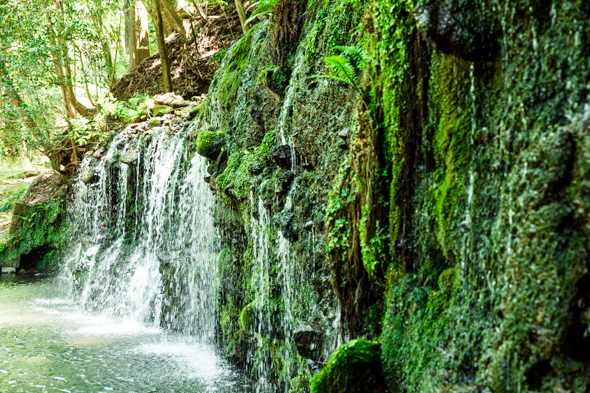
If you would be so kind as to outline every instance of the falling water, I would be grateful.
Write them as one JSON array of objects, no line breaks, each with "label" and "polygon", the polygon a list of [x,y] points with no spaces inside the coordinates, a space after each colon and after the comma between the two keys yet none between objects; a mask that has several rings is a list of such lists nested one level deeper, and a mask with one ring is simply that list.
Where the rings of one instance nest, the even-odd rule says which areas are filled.
[{"label": "falling water", "polygon": [[66,271],[74,283],[73,289],[84,308],[106,315],[168,328],[196,335],[207,341],[213,340],[215,325],[215,291],[216,267],[215,232],[210,211],[214,199],[203,178],[205,174],[205,159],[196,155],[189,160],[183,133],[172,134],[165,128],[157,128],[139,137],[129,128],[117,136],[102,159],[86,158],[79,173],[93,172],[93,179],[84,183],[81,175],[75,184],[74,202],[69,211],[72,226],[69,258],[66,262]]}]

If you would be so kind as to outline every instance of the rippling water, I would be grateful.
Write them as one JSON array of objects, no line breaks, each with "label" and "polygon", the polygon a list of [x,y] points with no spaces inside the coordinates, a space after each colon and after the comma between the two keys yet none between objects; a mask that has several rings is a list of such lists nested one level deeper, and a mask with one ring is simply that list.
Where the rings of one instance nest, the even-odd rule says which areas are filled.
[{"label": "rippling water", "polygon": [[250,392],[247,381],[222,359],[213,347],[199,343],[189,336],[178,335],[125,320],[119,320],[83,312],[60,288],[59,279],[54,277],[24,278],[4,274],[0,278],[0,392],[130,392],[140,393],[153,392],[176,392],[180,393],[201,392]]}]

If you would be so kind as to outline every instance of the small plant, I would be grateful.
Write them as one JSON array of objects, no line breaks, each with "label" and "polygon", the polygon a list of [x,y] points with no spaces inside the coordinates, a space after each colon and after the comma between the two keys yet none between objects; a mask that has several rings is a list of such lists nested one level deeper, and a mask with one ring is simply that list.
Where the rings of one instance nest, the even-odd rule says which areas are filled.
[{"label": "small plant", "polygon": [[258,19],[259,15],[261,17],[270,13],[272,13],[280,1],[281,0],[261,0],[255,2],[246,9],[249,11],[253,10],[252,16],[246,20],[245,25],[248,25],[254,21]]},{"label": "small plant", "polygon": [[227,52],[224,48],[216,53],[207,60],[208,63],[217,64],[221,63],[221,62],[225,56],[226,56]]},{"label": "small plant", "polygon": [[366,61],[367,55],[364,49],[352,46],[337,46],[333,49],[340,51],[341,54],[327,57],[323,59],[332,72],[332,74],[324,75],[313,75],[308,78],[321,78],[330,79],[342,82],[354,87],[359,93],[362,93],[359,79],[357,76],[358,72],[362,70]]},{"label": "small plant", "polygon": [[85,145],[92,141],[102,142],[108,135],[107,129],[107,121],[109,117],[118,119],[122,124],[129,124],[145,116],[147,109],[147,102],[150,97],[146,94],[139,94],[126,101],[117,101],[114,97],[110,96],[105,97],[100,100],[98,105],[100,109],[97,115],[91,121],[83,117],[71,120],[72,125],[72,129],[69,136],[79,145]]}]

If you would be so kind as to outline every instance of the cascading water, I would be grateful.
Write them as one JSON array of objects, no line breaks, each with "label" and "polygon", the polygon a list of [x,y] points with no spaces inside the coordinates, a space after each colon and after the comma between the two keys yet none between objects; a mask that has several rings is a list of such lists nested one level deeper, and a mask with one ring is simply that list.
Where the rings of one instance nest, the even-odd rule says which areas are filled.
[{"label": "cascading water", "polygon": [[160,127],[138,137],[132,127],[117,135],[102,159],[86,158],[79,173],[90,173],[91,181],[84,182],[81,175],[75,184],[75,195],[69,213],[72,226],[70,251],[66,269],[83,306],[88,309],[108,315],[186,332],[211,342],[215,328],[215,286],[217,253],[214,246],[216,236],[210,211],[213,201],[211,193],[203,179],[205,172],[205,159],[196,155],[188,161],[184,132],[174,134]]}]

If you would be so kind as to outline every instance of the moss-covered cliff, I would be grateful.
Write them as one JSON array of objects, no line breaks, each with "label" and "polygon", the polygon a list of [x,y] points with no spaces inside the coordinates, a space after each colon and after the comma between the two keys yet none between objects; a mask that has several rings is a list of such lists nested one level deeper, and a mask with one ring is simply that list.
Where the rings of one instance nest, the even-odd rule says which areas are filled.
[{"label": "moss-covered cliff", "polygon": [[[102,157],[108,142],[89,157],[78,181],[96,187],[98,163],[105,170],[101,187],[118,208],[107,212],[118,228],[99,228],[109,242],[122,235],[125,255],[136,247],[138,211],[145,204],[144,171],[152,169],[150,141],[159,132],[182,133],[176,165],[186,171],[196,152],[209,160],[205,180],[216,197],[213,213],[218,238],[208,240],[219,253],[217,268],[205,271],[217,287],[215,335],[228,358],[249,371],[261,391],[314,392],[588,392],[590,384],[590,281],[588,255],[590,192],[590,128],[590,5],[587,1],[385,0],[280,0],[270,18],[262,19],[229,48],[201,106],[130,126],[118,141],[113,157]],[[23,207],[20,238],[2,256],[9,259],[38,247],[58,247],[63,231],[56,224],[62,200],[58,195],[38,206]],[[171,295],[194,275],[179,257],[173,263],[160,256],[162,326],[194,333],[173,317],[190,311],[185,301]],[[79,268],[71,273],[82,287],[89,274]],[[123,270],[120,259],[113,263],[113,277]],[[171,210],[170,222],[183,216]],[[122,184],[107,184],[119,176]],[[166,203],[175,204],[177,193]],[[161,137],[165,146],[173,139]]]},{"label": "moss-covered cliff", "polygon": [[[402,0],[356,1],[282,1],[270,21],[263,21],[232,46],[214,80],[198,124],[201,131],[223,133],[223,147],[215,146],[207,180],[218,195],[216,217],[222,238],[220,328],[228,355],[252,368],[264,364],[266,370],[253,370],[296,390],[311,376],[304,355],[321,365],[336,345],[336,330],[342,341],[362,336],[381,343],[381,360],[389,391],[586,391],[590,364],[587,202],[588,82],[590,67],[590,5],[581,1],[551,2],[431,1],[426,4]],[[322,340],[317,355],[306,352],[301,332]],[[329,391],[331,385],[317,381],[315,391]]]}]

